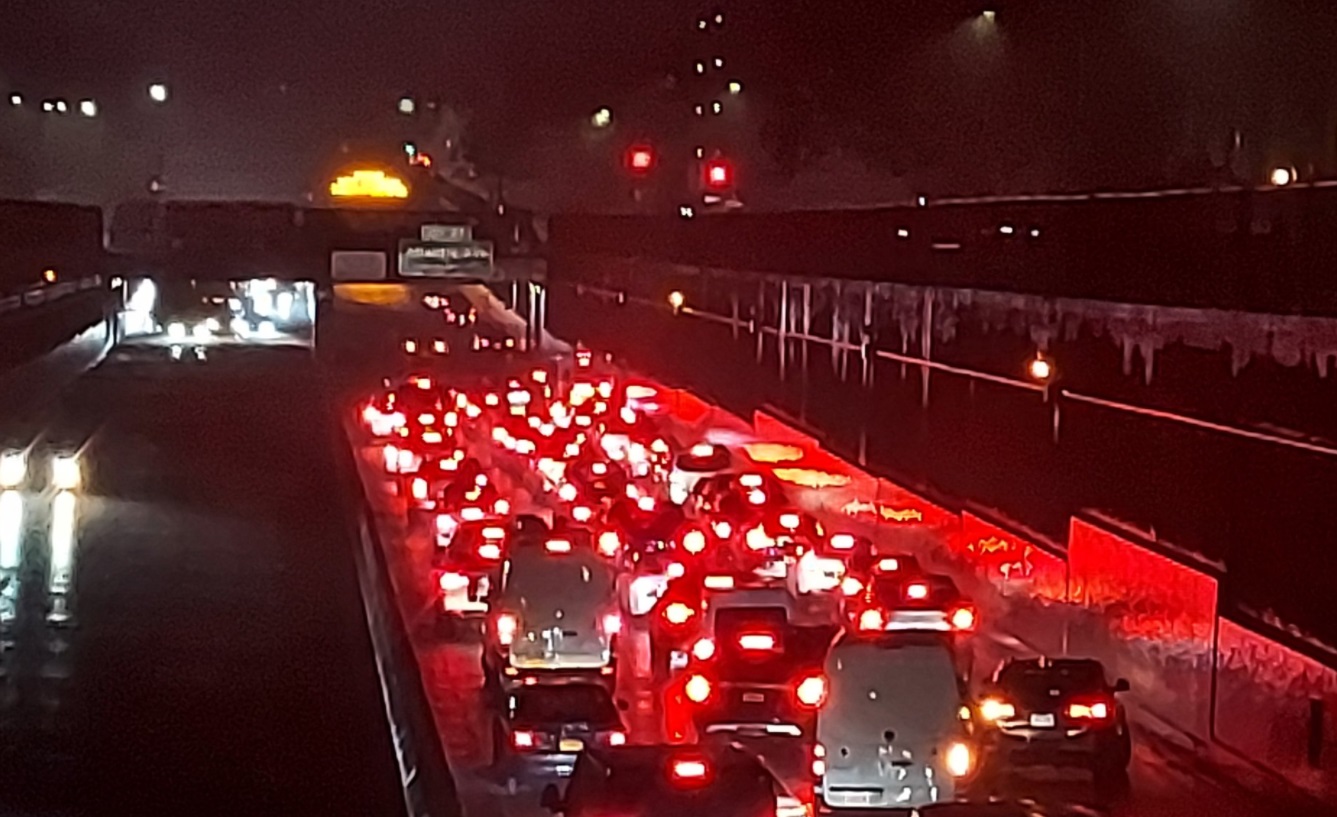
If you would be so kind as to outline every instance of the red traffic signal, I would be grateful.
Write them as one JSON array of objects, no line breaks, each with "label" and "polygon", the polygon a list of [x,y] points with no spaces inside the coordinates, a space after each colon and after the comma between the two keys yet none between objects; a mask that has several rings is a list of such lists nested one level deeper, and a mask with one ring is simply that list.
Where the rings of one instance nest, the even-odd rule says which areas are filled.
[{"label": "red traffic signal", "polygon": [[717,158],[709,161],[704,165],[703,180],[706,188],[715,191],[722,191],[731,188],[734,182],[734,173],[733,166],[728,160]]},{"label": "red traffic signal", "polygon": [[655,164],[655,153],[649,145],[639,144],[629,148],[626,154],[626,166],[634,174],[643,175],[649,172]]}]

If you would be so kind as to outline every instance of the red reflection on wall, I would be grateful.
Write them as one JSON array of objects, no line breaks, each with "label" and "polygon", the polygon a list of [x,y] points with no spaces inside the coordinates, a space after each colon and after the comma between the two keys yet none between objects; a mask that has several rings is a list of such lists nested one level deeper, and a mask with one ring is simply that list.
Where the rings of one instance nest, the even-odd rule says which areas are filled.
[{"label": "red reflection on wall", "polygon": [[1316,771],[1311,764],[1310,745],[1316,712],[1312,701],[1323,701],[1320,709],[1322,742],[1318,755],[1320,767],[1331,772],[1337,768],[1337,672],[1301,653],[1234,622],[1222,618],[1219,633],[1219,691],[1216,721],[1219,740],[1300,783]]},{"label": "red reflection on wall", "polygon": [[1213,576],[1173,560],[1137,543],[1130,538],[1082,519],[1073,518],[1069,531],[1070,600],[1102,613],[1113,634],[1123,638],[1138,638],[1156,641],[1193,641],[1198,649],[1209,649],[1215,624],[1218,583]]},{"label": "red reflection on wall", "polygon": [[1031,596],[1053,601],[1066,601],[1067,583],[1067,569],[1064,560],[1023,537],[995,525],[968,512],[962,512],[959,533],[948,539],[948,547],[958,556],[973,565],[979,575],[1006,592],[1018,588]]}]

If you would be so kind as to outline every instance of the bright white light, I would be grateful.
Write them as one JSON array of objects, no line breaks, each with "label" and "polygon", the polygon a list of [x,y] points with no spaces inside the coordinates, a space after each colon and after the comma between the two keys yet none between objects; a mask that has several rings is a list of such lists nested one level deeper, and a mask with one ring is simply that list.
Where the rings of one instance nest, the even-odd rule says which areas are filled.
[{"label": "bright white light", "polygon": [[400,113],[406,115],[411,115],[415,113],[416,109],[416,103],[414,99],[406,96],[402,98],[398,101],[397,108]]},{"label": "bright white light", "polygon": [[736,80],[728,82],[728,92],[733,95],[741,94],[742,90],[742,84]]},{"label": "bright white light", "polygon": [[986,10],[982,12],[981,16],[985,22],[991,23],[995,22],[996,18],[996,11],[992,10]]},{"label": "bright white light", "polygon": [[1288,185],[1295,180],[1295,174],[1290,168],[1284,167],[1278,167],[1273,169],[1270,175],[1271,184],[1279,187]]},{"label": "bright white light", "polygon": [[275,300],[278,320],[286,321],[290,319],[294,300],[293,293],[285,290],[278,293]]},{"label": "bright white light", "polygon": [[22,450],[0,452],[0,488],[7,489],[17,488],[25,481],[27,472],[27,452]]},{"label": "bright white light", "polygon": [[57,490],[66,491],[73,490],[79,487],[81,482],[81,470],[77,455],[68,454],[64,455],[57,455],[52,458],[51,483]]},{"label": "bright white light", "polygon": [[1033,379],[1040,381],[1044,381],[1048,380],[1052,377],[1053,371],[1052,365],[1049,361],[1042,357],[1037,356],[1028,364],[1028,372]]},{"label": "bright white light", "polygon": [[174,321],[168,324],[167,331],[168,337],[174,340],[180,340],[186,338],[186,328],[184,323],[179,321]]},{"label": "bright white light", "polygon": [[612,121],[612,113],[610,109],[606,107],[600,107],[591,117],[591,122],[594,127],[599,128],[605,128],[611,125]]},{"label": "bright white light", "polygon": [[89,99],[85,99],[80,102],[80,113],[87,118],[95,118],[98,114],[98,107],[96,101]]},{"label": "bright white light", "polygon": [[51,548],[50,574],[52,590],[56,592],[63,592],[69,585],[74,552],[77,502],[75,495],[67,490],[62,490],[53,500],[50,538]]},{"label": "bright white light", "polygon": [[259,335],[263,338],[272,338],[277,336],[277,330],[274,322],[270,320],[265,320],[260,322],[258,329]]},{"label": "bright white light", "polygon": [[49,113],[55,110],[55,103],[49,100],[45,100],[42,104],[42,110]]},{"label": "bright white light", "polygon": [[7,489],[0,496],[0,570],[14,570],[19,566],[21,559],[21,549],[23,529],[23,496],[21,492]]},{"label": "bright white light", "polygon": [[168,100],[169,94],[167,86],[162,83],[153,83],[148,88],[148,95],[152,101],[159,104],[164,103]]},{"label": "bright white light", "polygon": [[249,332],[249,325],[245,319],[241,317],[233,317],[229,323],[229,327],[234,334],[240,337],[245,337]]},{"label": "bright white light", "polygon": [[1013,226],[1008,224],[1004,224],[999,227],[999,232],[1004,235],[1010,235],[1014,234],[1015,230]]},{"label": "bright white light", "polygon": [[67,103],[63,100],[56,100],[55,104],[55,108],[57,112],[63,114],[68,111],[68,107]]},{"label": "bright white light", "polygon": [[712,113],[717,115],[722,113],[722,103],[717,100],[712,102]]},{"label": "bright white light", "polygon": [[714,67],[721,70],[724,66],[724,59],[721,57],[714,58]]},{"label": "bright white light", "polygon": [[212,337],[212,332],[207,323],[198,323],[192,329],[192,336],[197,340],[206,340]]},{"label": "bright white light", "polygon": [[21,94],[16,93],[12,93],[9,97],[9,101],[12,106],[20,106],[23,102],[23,98]]}]

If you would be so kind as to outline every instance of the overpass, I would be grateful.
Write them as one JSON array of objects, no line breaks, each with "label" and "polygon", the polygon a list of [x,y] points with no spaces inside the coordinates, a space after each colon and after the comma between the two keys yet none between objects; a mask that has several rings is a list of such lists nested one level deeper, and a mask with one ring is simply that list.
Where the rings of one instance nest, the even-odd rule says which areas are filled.
[{"label": "overpass", "polygon": [[[514,257],[518,271],[497,280],[543,280],[553,332],[615,353],[635,367],[703,395],[746,417],[762,417],[927,497],[958,520],[950,555],[1001,595],[1009,627],[1044,649],[1093,653],[1162,693],[1148,703],[1191,739],[1241,754],[1289,780],[1323,789],[1333,768],[1335,681],[1323,600],[1330,588],[1333,532],[1326,506],[1335,475],[1329,368],[1337,351],[1334,287],[1324,268],[1332,254],[1335,190],[1316,185],[1282,190],[1173,191],[1166,194],[1011,200],[954,200],[859,212],[750,215],[689,219],[555,217],[549,244],[498,241],[498,266]],[[104,280],[138,274],[226,280],[284,276],[332,289],[334,252],[379,252],[389,262],[424,223],[453,223],[447,214],[345,213],[315,209],[208,204],[155,209],[148,228],[125,240],[115,228]],[[83,318],[51,318],[72,328]]]}]

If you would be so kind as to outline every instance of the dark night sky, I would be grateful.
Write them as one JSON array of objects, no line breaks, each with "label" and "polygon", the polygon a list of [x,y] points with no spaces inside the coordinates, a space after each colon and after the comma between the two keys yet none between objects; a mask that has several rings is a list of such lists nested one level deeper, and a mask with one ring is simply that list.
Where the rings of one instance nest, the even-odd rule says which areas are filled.
[{"label": "dark night sky", "polygon": [[[598,104],[611,104],[637,127],[668,142],[681,135],[677,111],[690,109],[687,87],[661,90],[668,71],[683,71],[703,48],[691,27],[697,11],[727,10],[727,36],[703,47],[725,49],[747,83],[748,122],[734,126],[755,133],[777,167],[790,174],[817,156],[842,151],[942,192],[986,192],[1041,188],[1131,187],[1199,180],[1224,161],[1233,128],[1241,131],[1250,174],[1281,160],[1332,173],[1337,120],[1337,6],[1329,0],[1109,0],[1099,2],[931,0],[724,0],[700,6],[673,0],[535,2],[472,0],[434,3],[271,0],[263,1],[15,0],[0,29],[0,83],[36,94],[98,95],[120,150],[141,150],[148,127],[143,88],[152,76],[169,79],[180,102],[169,139],[190,144],[183,167],[225,166],[235,156],[295,167],[336,139],[369,136],[395,127],[392,101],[404,92],[441,99],[471,112],[470,140],[508,173],[533,162],[535,142],[576,123]],[[996,28],[981,29],[977,12],[991,6],[999,10]]]}]

